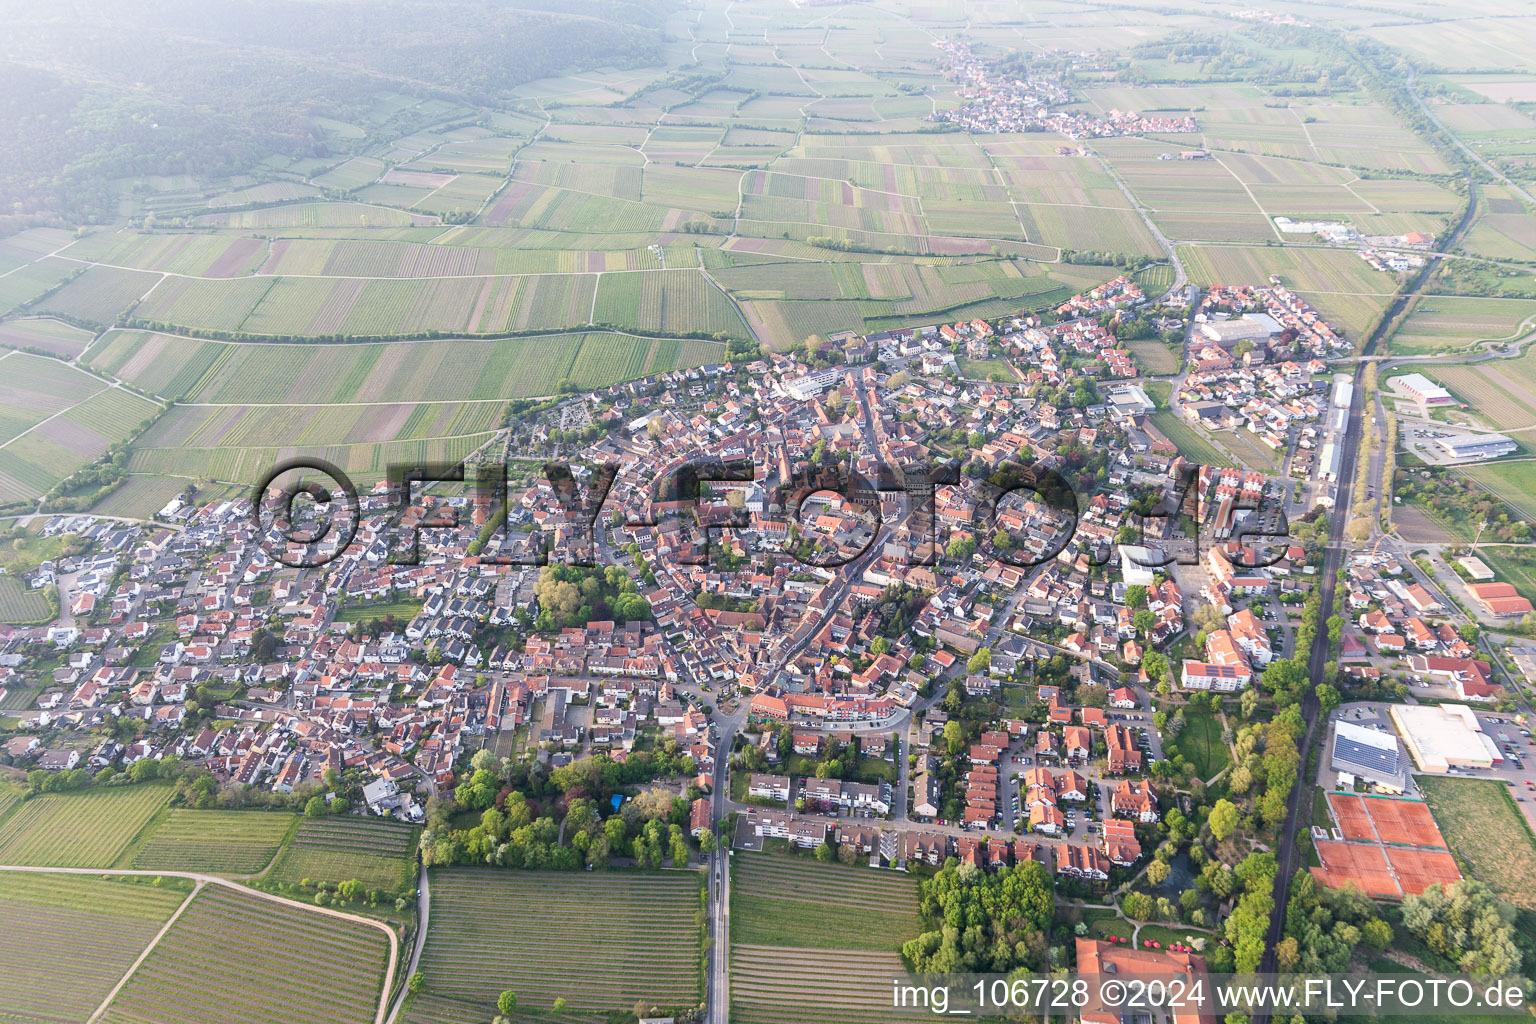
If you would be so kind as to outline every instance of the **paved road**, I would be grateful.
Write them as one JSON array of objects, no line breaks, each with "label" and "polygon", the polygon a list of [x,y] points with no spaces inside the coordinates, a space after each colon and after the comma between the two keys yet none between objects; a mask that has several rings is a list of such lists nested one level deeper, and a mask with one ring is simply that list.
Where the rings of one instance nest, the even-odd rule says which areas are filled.
[{"label": "paved road", "polygon": [[96,876],[109,875],[188,878],[202,885],[220,885],[251,896],[311,913],[317,913],[376,928],[387,936],[389,943],[389,957],[374,1019],[376,1024],[386,1024],[388,1009],[388,993],[397,968],[399,956],[399,940],[393,929],[377,920],[328,908],[300,902],[252,888],[220,876],[191,872],[148,870],[50,867],[0,865],[0,872],[19,872],[49,874],[67,874]]},{"label": "paved road", "polygon": [[[729,1017],[729,899],[731,838],[727,837],[709,857],[706,863],[708,896],[709,970],[707,992],[706,1024],[727,1024]],[[729,767],[731,748],[736,733],[747,716],[744,710],[726,716],[717,710],[712,719],[712,726],[718,730],[712,794],[712,828],[727,815],[729,808]]]},{"label": "paved road", "polygon": [[[419,875],[420,883],[417,900],[418,926],[409,962],[404,976],[407,981],[417,971],[427,936],[430,911],[430,881],[427,869],[422,868]],[[390,1009],[385,1024],[392,1024],[397,1018],[407,994],[406,986],[402,983]]]}]

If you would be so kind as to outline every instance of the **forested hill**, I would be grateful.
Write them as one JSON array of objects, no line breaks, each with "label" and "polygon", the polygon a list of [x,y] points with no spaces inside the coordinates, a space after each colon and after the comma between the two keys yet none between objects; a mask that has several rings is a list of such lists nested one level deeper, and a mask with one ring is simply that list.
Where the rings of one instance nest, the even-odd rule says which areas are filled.
[{"label": "forested hill", "polygon": [[525,81],[602,66],[631,67],[662,64],[661,25],[674,0],[564,4],[546,0],[460,3],[453,0],[69,0],[48,4],[0,0],[0,136],[16,142],[0,165],[0,213],[75,221],[112,216],[109,179],[148,174],[224,175],[245,170],[269,155],[317,156],[334,151],[338,142],[313,121],[316,115],[351,122],[384,91],[493,104]]}]

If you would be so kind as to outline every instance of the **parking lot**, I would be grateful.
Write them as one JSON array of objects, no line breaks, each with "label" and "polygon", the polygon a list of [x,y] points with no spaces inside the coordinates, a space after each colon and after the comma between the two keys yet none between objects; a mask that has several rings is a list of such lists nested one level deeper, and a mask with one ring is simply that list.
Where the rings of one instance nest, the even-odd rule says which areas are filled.
[{"label": "parking lot", "polygon": [[[1446,777],[1492,780],[1504,783],[1529,822],[1536,830],[1536,743],[1527,724],[1519,724],[1512,715],[1493,711],[1475,711],[1483,731],[1499,748],[1503,762],[1488,769],[1453,767]],[[1324,748],[1325,754],[1320,760],[1317,783],[1326,790],[1336,789],[1337,772],[1329,766],[1334,721],[1341,720],[1397,735],[1388,714],[1389,704],[1349,704],[1340,708],[1330,720]],[[1421,798],[1421,793],[1410,775],[1406,796]],[[1409,754],[1398,738],[1400,752],[1411,772],[1415,770]]]}]

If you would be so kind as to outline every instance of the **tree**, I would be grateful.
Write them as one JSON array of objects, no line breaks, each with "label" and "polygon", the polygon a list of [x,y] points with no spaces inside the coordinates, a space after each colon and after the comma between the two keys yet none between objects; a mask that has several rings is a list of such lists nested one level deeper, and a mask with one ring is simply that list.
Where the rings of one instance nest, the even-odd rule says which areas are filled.
[{"label": "tree", "polygon": [[309,799],[306,803],[304,813],[307,818],[317,818],[325,816],[328,808],[324,797],[317,795]]},{"label": "tree", "polygon": [[1324,683],[1317,686],[1315,691],[1323,714],[1327,715],[1340,706],[1342,702],[1342,696],[1339,690],[1331,684]]},{"label": "tree", "polygon": [[824,863],[829,863],[836,857],[836,852],[831,841],[826,841],[817,847],[815,855],[817,860]]},{"label": "tree", "polygon": [[1256,689],[1250,688],[1243,691],[1239,701],[1240,710],[1245,719],[1251,719],[1258,708],[1261,699],[1259,693]]},{"label": "tree", "polygon": [[718,847],[718,843],[713,832],[707,829],[700,834],[699,841],[699,845],[701,852],[707,855],[715,852]]},{"label": "tree", "polygon": [[1164,884],[1171,872],[1171,866],[1166,860],[1155,859],[1148,866],[1146,874],[1148,883],[1155,887]]},{"label": "tree", "polygon": [[502,1016],[511,1017],[515,1012],[518,1004],[518,1000],[514,991],[506,990],[500,993],[497,999],[497,1007],[499,1012]]},{"label": "tree", "polygon": [[418,971],[412,974],[408,980],[407,986],[408,990],[411,994],[418,994],[423,990],[426,980],[424,974]]},{"label": "tree", "polygon": [[1236,828],[1238,821],[1238,812],[1236,806],[1230,801],[1224,798],[1218,800],[1210,812],[1209,823],[1212,833],[1218,841],[1225,840]]},{"label": "tree", "polygon": [[1147,603],[1147,589],[1144,585],[1136,584],[1127,587],[1124,596],[1125,606],[1134,609],[1144,608]]},{"label": "tree", "polygon": [[958,753],[964,743],[964,734],[963,727],[960,722],[952,719],[944,724],[944,735],[947,747],[951,754]]},{"label": "tree", "polygon": [[1133,619],[1133,624],[1137,631],[1144,637],[1148,636],[1155,622],[1155,618],[1152,612],[1143,608],[1135,612]]},{"label": "tree", "polygon": [[870,653],[877,657],[888,653],[890,649],[890,642],[885,636],[877,636],[871,641],[870,648]]},{"label": "tree", "polygon": [[967,663],[967,670],[973,674],[984,674],[989,671],[991,663],[990,648],[982,647],[971,656]]},{"label": "tree", "polygon": [[567,1004],[566,999],[562,996],[555,999],[552,1005],[552,1010],[555,1015],[560,1015],[565,1011]]}]

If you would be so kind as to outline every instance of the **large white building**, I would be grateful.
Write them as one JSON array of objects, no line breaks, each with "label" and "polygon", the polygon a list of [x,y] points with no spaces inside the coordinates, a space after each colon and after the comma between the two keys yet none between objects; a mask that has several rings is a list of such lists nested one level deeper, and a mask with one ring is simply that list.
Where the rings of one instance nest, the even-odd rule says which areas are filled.
[{"label": "large white building", "polygon": [[1119,549],[1122,581],[1128,585],[1151,586],[1154,582],[1154,568],[1167,562],[1167,557],[1158,549],[1137,545],[1119,545]]},{"label": "large white building", "polygon": [[848,372],[845,368],[830,368],[785,381],[783,385],[785,391],[793,398],[803,401],[817,396],[835,385]]},{"label": "large white building", "polygon": [[1266,343],[1281,332],[1280,324],[1271,316],[1261,313],[1250,313],[1225,320],[1210,320],[1199,325],[1199,333],[1209,340],[1224,348],[1230,348],[1245,340],[1257,343]]},{"label": "large white building", "polygon": [[1451,436],[1436,439],[1435,444],[1449,457],[1457,459],[1490,459],[1518,452],[1518,444],[1507,436],[1500,434],[1456,434]]},{"label": "large white building", "polygon": [[1393,704],[1390,709],[1390,715],[1419,770],[1431,774],[1445,774],[1452,768],[1488,768],[1503,761],[1497,744],[1483,732],[1476,716],[1467,705],[1449,704],[1434,706]]},{"label": "large white building", "polygon": [[1388,382],[1400,392],[1420,401],[1426,405],[1441,405],[1450,404],[1455,400],[1447,390],[1418,372],[1393,378]]}]

